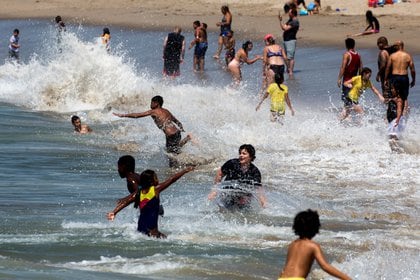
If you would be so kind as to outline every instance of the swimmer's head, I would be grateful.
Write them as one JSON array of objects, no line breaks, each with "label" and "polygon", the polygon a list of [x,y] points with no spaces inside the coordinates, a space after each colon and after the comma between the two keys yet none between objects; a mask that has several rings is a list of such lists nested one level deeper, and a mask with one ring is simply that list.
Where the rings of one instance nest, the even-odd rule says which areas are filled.
[{"label": "swimmer's head", "polygon": [[400,41],[396,41],[394,44],[395,48],[398,50],[402,50],[404,49],[404,45],[403,41],[399,40]]},{"label": "swimmer's head", "polygon": [[388,41],[386,37],[382,36],[378,38],[377,41],[377,46],[381,49],[387,46],[388,45]]},{"label": "swimmer's head", "polygon": [[201,24],[199,20],[197,20],[193,22],[193,25],[194,29],[195,29],[201,26]]},{"label": "swimmer's head", "polygon": [[55,17],[56,24],[57,23],[58,23],[62,21],[61,15],[60,17],[59,15]]},{"label": "swimmer's head", "polygon": [[266,36],[265,34],[264,41],[265,41],[269,43],[269,45],[271,45],[275,44],[275,40],[273,35],[271,34],[267,34]]},{"label": "swimmer's head", "polygon": [[229,12],[230,12],[229,9],[230,8],[226,5],[225,5],[221,7],[221,11],[224,15],[225,14]]},{"label": "swimmer's head", "polygon": [[239,155],[243,149],[244,150],[247,151],[250,156],[252,162],[253,161],[254,161],[256,157],[255,154],[256,154],[255,149],[251,144],[244,144],[239,147]]},{"label": "swimmer's head", "polygon": [[298,213],[294,219],[293,228],[294,231],[296,235],[298,235],[301,239],[306,238],[312,239],[318,232],[319,234],[319,229],[321,226],[318,213],[317,212],[310,209],[307,210],[299,213]]},{"label": "swimmer's head", "polygon": [[19,29],[14,29],[13,34],[15,35],[19,35]]},{"label": "swimmer's head", "polygon": [[135,168],[135,158],[130,155],[126,155],[121,157],[120,157],[118,161],[118,172],[121,178],[125,178],[127,173],[134,172]]},{"label": "swimmer's head", "polygon": [[152,170],[149,169],[144,171],[140,174],[140,180],[139,185],[141,189],[146,189],[152,186],[155,186],[159,184],[158,179],[156,173]]},{"label": "swimmer's head", "polygon": [[245,42],[242,46],[243,49],[247,52],[251,50],[252,50],[253,46],[253,45],[252,41],[249,41],[249,40]]},{"label": "swimmer's head", "polygon": [[110,32],[109,28],[105,27],[104,29],[103,27],[103,34],[108,34],[109,36]]},{"label": "swimmer's head", "polygon": [[163,98],[161,96],[157,95],[158,96],[154,96],[151,100],[151,109],[154,109],[158,107],[158,106],[161,107],[163,106]]}]

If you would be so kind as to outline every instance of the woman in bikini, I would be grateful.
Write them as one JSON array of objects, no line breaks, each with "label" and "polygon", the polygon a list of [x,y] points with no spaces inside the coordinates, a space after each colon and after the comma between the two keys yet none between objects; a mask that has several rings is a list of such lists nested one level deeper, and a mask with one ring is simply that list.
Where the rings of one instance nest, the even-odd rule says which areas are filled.
[{"label": "woman in bikini", "polygon": [[235,55],[234,59],[229,63],[228,68],[232,75],[233,79],[236,84],[239,84],[242,79],[241,72],[241,63],[252,64],[259,60],[263,58],[259,55],[255,56],[253,59],[249,59],[248,56],[249,51],[251,51],[253,47],[253,43],[250,41],[246,41],[242,46],[242,47]]},{"label": "woman in bikini", "polygon": [[276,44],[274,38],[272,34],[267,34],[264,38],[265,45],[266,45],[263,51],[263,62],[264,60],[263,69],[263,82],[262,93],[267,85],[271,83],[274,79],[274,75],[277,74],[284,77],[285,65],[286,54],[284,49],[280,45]]}]

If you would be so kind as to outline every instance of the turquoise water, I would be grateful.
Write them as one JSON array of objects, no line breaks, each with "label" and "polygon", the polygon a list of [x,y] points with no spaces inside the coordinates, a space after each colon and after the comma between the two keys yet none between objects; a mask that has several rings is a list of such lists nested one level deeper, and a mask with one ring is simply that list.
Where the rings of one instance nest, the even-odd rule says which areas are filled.
[{"label": "turquoise water", "polygon": [[[286,81],[297,114],[293,118],[287,111],[284,127],[269,122],[269,101],[265,102],[260,111],[255,112],[261,80],[261,64],[243,67],[244,85],[237,89],[230,87],[231,78],[211,56],[215,48],[216,34],[211,34],[205,75],[192,74],[192,51],[186,51],[186,61],[181,67],[181,77],[174,81],[162,80],[161,46],[166,32],[149,32],[110,27],[112,38],[112,54],[108,55],[97,42],[103,27],[70,25],[63,39],[62,52],[58,54],[53,24],[46,21],[0,21],[0,36],[7,39],[15,26],[21,30],[21,65],[3,61],[0,66],[0,279],[275,279],[284,263],[288,244],[295,238],[291,228],[292,219],[297,212],[308,208],[317,209],[321,216],[322,230],[317,237],[330,261],[355,279],[416,279],[419,274],[419,174],[419,89],[414,87],[410,94],[411,113],[403,144],[406,154],[391,153],[386,137],[385,108],[368,91],[363,101],[367,113],[361,126],[345,127],[338,123],[337,115],[341,106],[340,96],[335,84],[342,51],[331,48],[298,49],[295,79]],[[137,160],[137,172],[152,167],[162,180],[177,170],[169,169],[164,151],[164,137],[150,119],[117,119],[111,112],[138,112],[148,109],[150,98],[157,94],[164,96],[166,106],[197,139],[197,144],[187,144],[179,160],[186,163],[197,162],[203,164],[165,191],[161,197],[166,213],[160,221],[160,230],[169,235],[167,240],[152,239],[136,233],[137,210],[129,207],[121,212],[113,223],[106,220],[106,212],[113,209],[116,199],[126,195],[125,183],[116,173],[116,162],[121,155],[132,154]],[[252,143],[257,149],[256,165],[260,168],[269,204],[266,209],[255,208],[251,213],[222,214],[207,198],[217,168],[228,159],[237,156],[237,148],[244,143]],[[84,136],[73,134],[69,118],[77,113],[95,132]],[[376,70],[376,49],[361,49],[364,64]],[[331,279],[315,265],[310,279]],[[263,52],[261,42],[255,42],[253,55]],[[187,42],[192,39],[191,31],[185,31]],[[0,57],[7,57],[7,50],[1,49]]]}]

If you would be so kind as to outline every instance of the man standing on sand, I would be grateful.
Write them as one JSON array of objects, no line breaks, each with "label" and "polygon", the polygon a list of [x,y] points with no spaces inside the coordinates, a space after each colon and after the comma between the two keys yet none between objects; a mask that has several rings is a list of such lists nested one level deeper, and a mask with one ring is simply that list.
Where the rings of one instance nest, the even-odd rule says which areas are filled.
[{"label": "man standing on sand", "polygon": [[163,52],[163,56],[164,64],[163,75],[171,77],[175,77],[180,75],[180,63],[182,63],[184,59],[185,47],[185,39],[183,35],[181,35],[181,31],[182,31],[180,27],[176,27],[174,32],[168,34],[164,41]]},{"label": "man standing on sand", "polygon": [[386,37],[382,36],[377,39],[377,45],[379,50],[378,59],[378,72],[376,76],[376,81],[381,83],[382,92],[384,93],[386,91],[385,82],[385,76],[386,66],[389,56],[389,54],[387,50],[388,46],[388,41]]},{"label": "man standing on sand", "polygon": [[342,96],[341,98],[344,103],[345,108],[353,105],[348,103],[348,94],[351,88],[344,86],[344,82],[350,80],[354,77],[361,73],[363,66],[360,54],[355,50],[355,40],[351,38],[347,38],[345,41],[347,51],[343,55],[342,62],[339,73],[337,83],[338,87],[342,89]]},{"label": "man standing on sand", "polygon": [[296,9],[291,9],[288,11],[289,19],[286,23],[282,23],[282,17],[279,13],[278,17],[280,22],[280,28],[284,31],[283,35],[284,47],[287,57],[286,64],[287,62],[287,71],[289,76],[293,76],[294,65],[295,63],[294,57],[296,48],[296,35],[299,29],[299,22],[297,18],[297,13]]},{"label": "man standing on sand", "polygon": [[[394,45],[396,48],[396,52],[390,55],[387,62],[385,74],[385,81],[389,86],[389,82],[394,83],[398,83],[399,87],[397,90],[400,96],[403,101],[403,112],[408,109],[408,103],[409,87],[414,87],[415,83],[416,74],[413,60],[410,54],[404,51],[404,43],[401,41],[397,41]],[[410,68],[411,76],[412,80],[410,84],[409,80],[408,73],[408,68]]]},{"label": "man standing on sand", "polygon": [[132,113],[126,114],[112,113],[116,116],[121,117],[136,118],[140,118],[148,116],[151,116],[155,123],[158,128],[162,130],[165,134],[166,138],[166,149],[168,153],[179,154],[182,147],[191,139],[191,135],[187,135],[184,139],[181,140],[181,132],[185,132],[182,125],[167,109],[162,108],[163,102],[163,98],[160,96],[154,96],[151,100],[150,110],[140,113]]}]

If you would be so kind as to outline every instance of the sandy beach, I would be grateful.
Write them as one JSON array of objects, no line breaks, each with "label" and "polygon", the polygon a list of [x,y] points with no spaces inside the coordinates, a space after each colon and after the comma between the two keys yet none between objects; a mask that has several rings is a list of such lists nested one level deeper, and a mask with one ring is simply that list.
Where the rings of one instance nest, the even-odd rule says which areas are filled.
[{"label": "sandy beach", "polygon": [[[233,15],[233,29],[239,38],[248,38],[254,40],[262,39],[266,33],[271,33],[278,37],[282,34],[278,24],[277,13],[282,10],[285,0],[277,1],[261,0],[257,1],[245,0],[200,0],[194,1],[180,0],[176,1],[154,0],[144,0],[140,1],[128,0],[109,1],[103,0],[75,0],[71,1],[59,0],[4,0],[0,14],[1,19],[43,18],[52,19],[57,15],[61,15],[66,23],[96,24],[111,27],[116,26],[122,26],[143,29],[157,29],[170,31],[175,25],[181,26],[186,34],[192,30],[192,22],[197,19],[207,23],[212,31],[218,30],[215,24],[221,19],[220,5],[228,4]],[[300,16],[301,26],[298,36],[299,46],[332,46],[343,47],[343,42],[347,34],[361,32],[366,26],[364,14],[369,9],[376,15],[381,25],[381,33],[357,38],[357,47],[376,48],[376,39],[380,36],[386,36],[391,43],[397,40],[404,40],[407,52],[420,53],[420,46],[418,42],[418,31],[420,27],[420,0],[413,0],[375,8],[368,8],[367,0],[356,0],[352,1],[340,0],[323,0],[321,14],[312,16]]]}]

